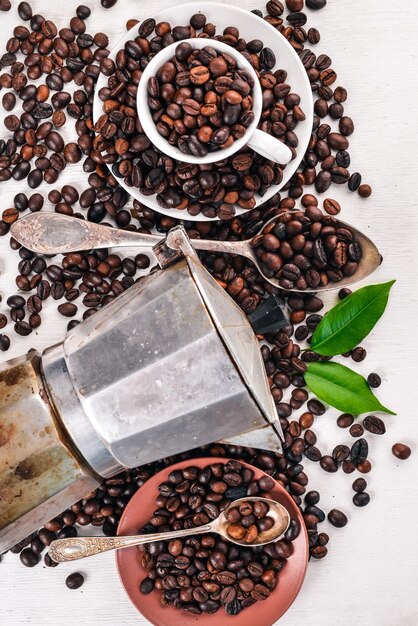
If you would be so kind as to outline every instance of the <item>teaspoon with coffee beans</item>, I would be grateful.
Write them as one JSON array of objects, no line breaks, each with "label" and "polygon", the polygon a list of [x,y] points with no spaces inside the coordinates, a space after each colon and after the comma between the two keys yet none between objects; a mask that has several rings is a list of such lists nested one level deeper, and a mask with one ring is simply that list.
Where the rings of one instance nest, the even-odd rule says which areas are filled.
[{"label": "teaspoon with coffee beans", "polygon": [[[264,278],[277,288],[297,292],[320,292],[347,286],[364,279],[381,264],[381,256],[375,244],[365,235],[350,225],[323,213],[317,206],[308,206],[305,211],[293,210],[283,210],[266,222],[255,236],[248,240],[240,241],[226,241],[195,239],[190,240],[194,250],[241,255],[251,260]],[[136,246],[152,247],[161,242],[161,236],[113,228],[64,215],[48,212],[31,214],[20,219],[12,225],[11,234],[20,243],[33,252],[48,255],[83,251],[104,248]],[[178,249],[175,237],[170,237],[170,232],[165,243],[171,248]]]},{"label": "teaspoon with coffee beans", "polygon": [[49,545],[49,555],[56,563],[76,560],[111,550],[140,545],[162,540],[166,541],[179,538],[210,533],[216,533],[225,539],[240,546],[252,547],[264,545],[278,540],[288,529],[290,522],[290,516],[286,508],[276,501],[261,497],[246,497],[234,501],[214,520],[207,524],[194,528],[168,532],[130,536],[108,537],[78,537],[55,540]]}]

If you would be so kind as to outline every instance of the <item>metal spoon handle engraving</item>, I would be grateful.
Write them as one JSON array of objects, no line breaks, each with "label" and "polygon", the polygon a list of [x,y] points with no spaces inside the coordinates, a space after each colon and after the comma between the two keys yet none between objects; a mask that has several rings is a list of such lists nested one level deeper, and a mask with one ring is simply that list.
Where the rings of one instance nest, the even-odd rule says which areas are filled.
[{"label": "metal spoon handle engraving", "polygon": [[[13,224],[11,234],[17,241],[30,250],[36,253],[49,255],[112,247],[127,247],[132,246],[153,247],[162,240],[163,236],[136,232],[109,227],[60,214],[50,212],[46,213],[36,213],[23,217]],[[195,249],[220,253],[239,254],[252,258],[252,250],[248,242],[244,241],[240,242],[192,239],[191,243]]]},{"label": "metal spoon handle engraving", "polygon": [[12,236],[24,246],[34,252],[47,255],[111,247],[120,247],[133,246],[152,247],[161,240],[161,236],[116,229],[64,215],[49,212],[45,213],[37,213],[23,217],[13,224]]},{"label": "metal spoon handle engraving", "polygon": [[190,529],[186,529],[177,531],[125,537],[78,537],[61,539],[53,541],[50,545],[49,550],[49,556],[57,563],[76,560],[95,555],[100,553],[122,548],[146,544],[162,540],[166,541],[171,539],[202,534],[215,531],[212,524],[206,524],[206,525]]}]

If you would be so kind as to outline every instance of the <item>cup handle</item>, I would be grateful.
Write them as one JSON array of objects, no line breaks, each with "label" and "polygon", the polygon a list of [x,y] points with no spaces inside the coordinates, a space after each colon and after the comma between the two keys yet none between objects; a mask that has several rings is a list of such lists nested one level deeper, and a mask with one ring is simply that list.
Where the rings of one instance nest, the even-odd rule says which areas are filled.
[{"label": "cup handle", "polygon": [[257,153],[270,160],[283,165],[288,164],[292,159],[292,152],[288,146],[276,138],[263,131],[256,129],[247,143],[247,145]]}]

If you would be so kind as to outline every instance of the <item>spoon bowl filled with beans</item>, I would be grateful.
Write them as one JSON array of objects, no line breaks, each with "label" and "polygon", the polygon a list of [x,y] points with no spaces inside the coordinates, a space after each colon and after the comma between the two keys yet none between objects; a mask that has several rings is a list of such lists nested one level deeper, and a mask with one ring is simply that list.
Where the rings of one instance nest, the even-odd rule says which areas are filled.
[{"label": "spoon bowl filled with beans", "polygon": [[285,211],[270,219],[256,236],[250,241],[254,254],[253,259],[264,277],[276,286],[286,290],[311,292],[339,288],[358,282],[370,274],[380,265],[382,258],[376,246],[369,238],[352,226],[338,220],[334,216],[325,215],[317,206],[308,206],[305,211]]},{"label": "spoon bowl filled with beans", "polygon": [[256,497],[250,498],[242,498],[237,500],[224,511],[219,521],[222,529],[222,533],[227,540],[242,546],[261,546],[279,540],[289,527],[290,521],[290,517],[288,511],[280,503],[266,498]]},{"label": "spoon bowl filled with beans", "polygon": [[167,156],[184,162],[202,165],[220,161],[231,156],[246,146],[270,160],[283,165],[289,163],[293,157],[291,149],[279,139],[257,128],[263,110],[263,98],[260,82],[254,69],[246,58],[239,52],[223,42],[209,41],[205,38],[193,38],[171,44],[157,53],[145,68],[138,87],[137,96],[138,116],[144,131],[153,144]]}]

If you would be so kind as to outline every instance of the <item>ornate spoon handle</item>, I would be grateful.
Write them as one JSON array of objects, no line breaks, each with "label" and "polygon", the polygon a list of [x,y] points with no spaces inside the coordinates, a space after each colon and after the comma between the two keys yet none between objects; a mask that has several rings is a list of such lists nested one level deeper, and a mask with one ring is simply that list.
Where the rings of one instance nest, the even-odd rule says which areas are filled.
[{"label": "ornate spoon handle", "polygon": [[[24,246],[35,253],[50,255],[103,248],[135,246],[144,247],[153,247],[164,239],[164,236],[135,232],[109,227],[68,216],[50,212],[26,215],[13,224],[11,231],[12,236]],[[239,254],[252,258],[254,255],[248,241],[235,242],[211,240],[192,239],[191,243],[195,249],[222,253]]]},{"label": "ornate spoon handle", "polygon": [[11,233],[14,238],[30,250],[36,253],[50,255],[102,248],[134,246],[152,247],[162,240],[162,236],[141,233],[109,227],[68,216],[49,212],[44,213],[36,213],[23,217],[13,224]]},{"label": "ornate spoon handle", "polygon": [[49,556],[57,563],[76,560],[95,555],[107,551],[149,543],[161,540],[167,540],[201,534],[214,531],[213,524],[206,524],[206,525],[190,529],[145,535],[110,537],[80,537],[61,539],[53,541],[50,545],[49,550]]}]

